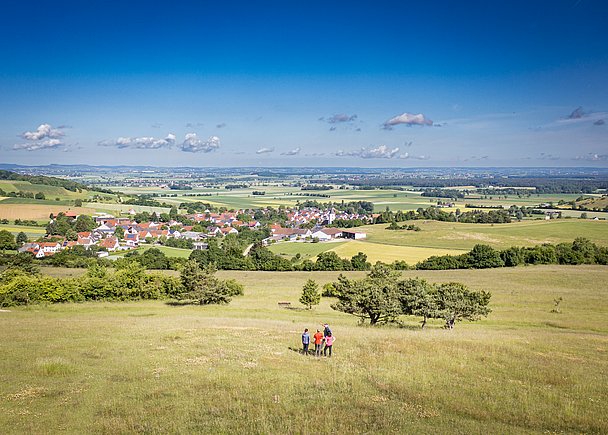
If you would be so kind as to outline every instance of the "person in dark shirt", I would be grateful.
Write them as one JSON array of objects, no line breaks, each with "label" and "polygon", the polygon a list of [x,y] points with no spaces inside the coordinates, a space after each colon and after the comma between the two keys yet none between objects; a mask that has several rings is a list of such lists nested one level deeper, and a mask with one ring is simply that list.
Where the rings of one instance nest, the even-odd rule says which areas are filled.
[{"label": "person in dark shirt", "polygon": [[304,333],[302,335],[302,347],[303,345],[302,353],[305,355],[307,355],[310,342],[310,337],[307,327],[304,331]]}]

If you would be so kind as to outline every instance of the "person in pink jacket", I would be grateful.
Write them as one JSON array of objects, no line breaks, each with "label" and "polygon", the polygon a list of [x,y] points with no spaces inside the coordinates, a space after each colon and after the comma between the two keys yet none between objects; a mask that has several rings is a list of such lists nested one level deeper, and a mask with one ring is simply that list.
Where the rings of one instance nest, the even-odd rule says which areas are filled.
[{"label": "person in pink jacket", "polygon": [[329,357],[333,356],[332,355],[332,349],[333,343],[335,339],[331,333],[325,337],[325,346],[323,352],[324,356],[327,356],[327,352],[329,349]]}]

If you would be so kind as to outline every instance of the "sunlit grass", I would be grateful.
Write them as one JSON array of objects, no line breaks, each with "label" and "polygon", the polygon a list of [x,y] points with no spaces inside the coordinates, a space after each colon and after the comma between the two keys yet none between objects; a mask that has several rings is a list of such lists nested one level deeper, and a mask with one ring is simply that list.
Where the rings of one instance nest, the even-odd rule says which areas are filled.
[{"label": "sunlit grass", "polygon": [[[445,331],[437,320],[422,332],[415,318],[405,319],[405,328],[390,326],[375,328],[358,326],[354,317],[331,310],[327,297],[314,310],[299,309],[298,298],[305,280],[313,277],[320,285],[336,278],[337,272],[219,272],[222,278],[234,277],[245,285],[246,293],[227,306],[170,306],[161,301],[120,303],[90,303],[12,308],[10,312],[0,312],[0,430],[4,433],[66,432],[71,433],[181,432],[230,433],[338,432],[459,433],[604,433],[608,431],[606,392],[608,388],[608,297],[608,268],[597,266],[550,266],[483,270],[438,271],[406,271],[405,276],[420,276],[435,282],[454,280],[493,292],[491,316],[479,322],[458,324],[454,331]],[[296,352],[303,327],[314,329],[327,320],[336,336],[333,359],[306,357]],[[561,314],[551,313],[554,298],[562,296]],[[280,308],[278,301],[291,301],[293,309]],[[347,273],[354,278],[363,273]]]}]

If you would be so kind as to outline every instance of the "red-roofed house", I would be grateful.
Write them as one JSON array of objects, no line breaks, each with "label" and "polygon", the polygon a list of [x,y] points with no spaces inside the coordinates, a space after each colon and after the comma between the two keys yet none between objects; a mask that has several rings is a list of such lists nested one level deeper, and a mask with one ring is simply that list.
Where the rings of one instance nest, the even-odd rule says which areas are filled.
[{"label": "red-roofed house", "polygon": [[114,237],[107,237],[100,242],[99,246],[105,248],[109,251],[113,251],[119,248],[118,238]]}]

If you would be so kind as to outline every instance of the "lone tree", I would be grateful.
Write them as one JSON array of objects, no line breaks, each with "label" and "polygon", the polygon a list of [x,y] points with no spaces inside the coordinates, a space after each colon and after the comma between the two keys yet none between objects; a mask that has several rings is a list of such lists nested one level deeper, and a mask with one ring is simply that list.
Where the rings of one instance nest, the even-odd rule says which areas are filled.
[{"label": "lone tree", "polygon": [[28,236],[23,232],[19,232],[16,238],[17,244],[20,246],[28,242]]},{"label": "lone tree", "polygon": [[15,238],[13,234],[6,230],[0,230],[0,250],[11,250],[15,249]]},{"label": "lone tree", "polygon": [[191,301],[200,305],[213,304],[228,304],[231,300],[230,294],[232,291],[230,287],[223,281],[215,277],[216,267],[211,263],[207,265],[203,270],[195,260],[188,260],[184,265],[180,275],[183,291],[176,296],[180,300]]},{"label": "lone tree", "polygon": [[313,279],[308,279],[306,283],[304,284],[301,296],[299,302],[308,307],[309,311],[313,305],[317,305],[320,303],[321,297],[317,283]]}]

